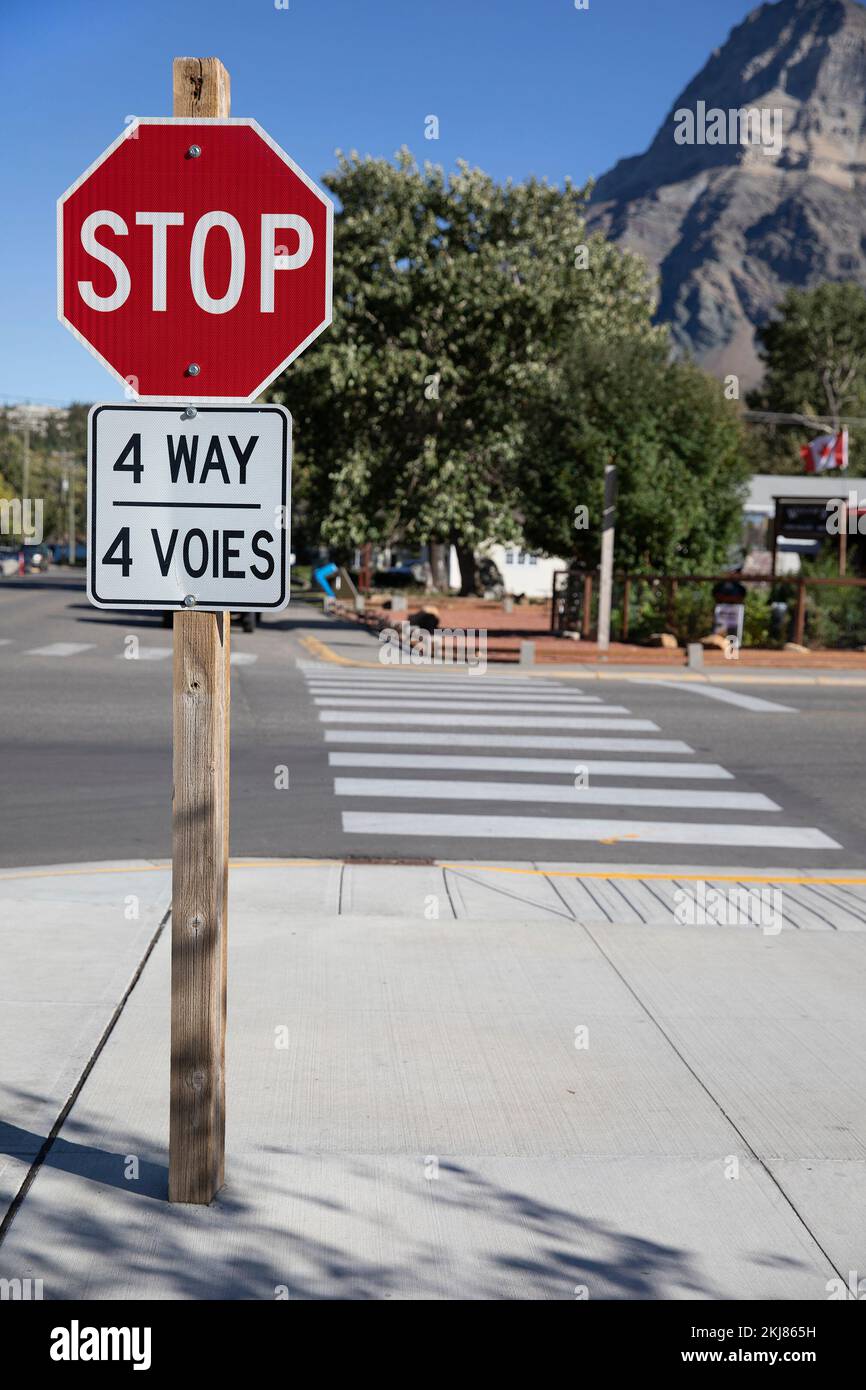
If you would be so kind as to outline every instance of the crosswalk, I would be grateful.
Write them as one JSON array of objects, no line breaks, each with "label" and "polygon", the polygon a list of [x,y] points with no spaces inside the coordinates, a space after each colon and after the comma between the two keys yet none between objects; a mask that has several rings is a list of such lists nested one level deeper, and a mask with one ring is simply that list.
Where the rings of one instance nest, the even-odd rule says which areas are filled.
[{"label": "crosswalk", "polygon": [[[106,654],[122,661],[156,663],[169,662],[173,654],[172,646],[149,646],[140,644],[135,648],[107,651],[93,643],[58,641],[35,647],[25,648],[20,652],[20,656],[54,659],[65,659],[78,657],[87,652],[97,652]],[[257,653],[233,651],[230,656],[230,664],[236,667],[253,665],[258,659]],[[13,639],[0,639],[0,646],[14,645]]]},{"label": "crosswalk", "polygon": [[515,841],[586,844],[670,845],[808,852],[840,849],[839,844],[820,828],[787,824],[781,806],[764,793],[732,787],[733,775],[718,763],[699,761],[688,743],[667,737],[655,721],[633,716],[630,709],[552,678],[378,671],[304,663],[301,667],[321,725],[344,833],[386,840],[425,839],[458,848],[472,842]]},{"label": "crosswalk", "polygon": [[95,644],[67,642],[55,642],[43,646],[26,650],[23,655],[30,656],[57,657],[65,658],[78,655],[93,648]]}]

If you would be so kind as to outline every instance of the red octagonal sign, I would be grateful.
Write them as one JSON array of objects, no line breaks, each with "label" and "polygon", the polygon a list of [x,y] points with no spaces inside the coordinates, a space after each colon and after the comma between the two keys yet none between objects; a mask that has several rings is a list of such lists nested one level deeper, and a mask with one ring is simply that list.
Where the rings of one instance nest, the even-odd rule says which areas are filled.
[{"label": "red octagonal sign", "polygon": [[331,321],[332,204],[327,197],[253,119],[136,119],[58,201],[58,317],[127,389],[130,397],[147,401],[199,401],[212,403],[253,400]]}]

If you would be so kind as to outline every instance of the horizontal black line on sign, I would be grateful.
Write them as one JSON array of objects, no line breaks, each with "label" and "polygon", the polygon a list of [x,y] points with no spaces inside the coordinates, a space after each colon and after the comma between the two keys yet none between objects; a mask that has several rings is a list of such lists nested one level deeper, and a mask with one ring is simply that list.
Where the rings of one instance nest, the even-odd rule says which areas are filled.
[{"label": "horizontal black line on sign", "polygon": [[209,509],[230,509],[234,510],[249,509],[262,509],[262,504],[246,504],[234,502],[217,503],[203,502],[162,502],[140,501],[122,501],[116,500],[111,504],[115,507],[178,508],[193,508],[198,510]]}]

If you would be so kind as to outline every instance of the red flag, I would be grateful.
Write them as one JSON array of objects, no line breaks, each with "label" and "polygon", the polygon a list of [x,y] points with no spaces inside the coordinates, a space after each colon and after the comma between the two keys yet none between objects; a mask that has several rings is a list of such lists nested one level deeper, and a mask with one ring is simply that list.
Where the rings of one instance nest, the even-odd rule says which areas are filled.
[{"label": "red flag", "polygon": [[810,473],[820,473],[834,469],[843,470],[848,467],[848,433],[846,428],[836,433],[817,437],[807,445],[802,446],[800,451],[805,463],[805,472]]}]

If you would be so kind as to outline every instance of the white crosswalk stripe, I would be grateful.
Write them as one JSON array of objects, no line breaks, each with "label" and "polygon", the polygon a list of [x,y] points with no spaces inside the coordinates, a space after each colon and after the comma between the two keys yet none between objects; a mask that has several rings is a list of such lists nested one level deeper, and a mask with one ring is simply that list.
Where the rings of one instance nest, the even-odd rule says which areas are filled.
[{"label": "white crosswalk stripe", "polygon": [[481,732],[472,734],[424,732],[423,736],[416,732],[369,730],[357,728],[350,730],[326,729],[324,735],[326,743],[410,745],[416,749],[423,740],[424,746],[440,746],[473,748],[550,749],[601,752],[652,752],[672,754],[692,754],[692,748],[684,741],[646,738],[622,738],[598,736],[574,737],[546,735],[515,735]]},{"label": "white crosswalk stripe", "polygon": [[[404,672],[332,671],[310,666],[304,672],[329,752],[336,797],[353,808],[341,811],[344,832],[383,841],[413,837],[459,842],[523,841],[775,849],[803,852],[839,849],[838,843],[818,827],[778,824],[784,808],[762,792],[718,787],[735,779],[720,764],[698,761],[687,742],[667,738],[653,720],[632,717],[627,706],[608,704],[561,679],[411,675]],[[648,818],[631,818],[630,809],[646,809]],[[593,811],[608,806],[614,813],[600,818]],[[683,811],[705,814],[682,819]]]},{"label": "white crosswalk stripe", "polygon": [[343,812],[343,827],[346,832],[378,837],[437,836],[465,841],[474,838],[508,840],[512,839],[616,842],[710,846],[774,848],[801,850],[839,849],[838,843],[818,829],[787,826],[766,827],[760,824],[724,824],[582,818],[558,818],[484,815],[387,813]]},{"label": "white crosswalk stripe", "polygon": [[[365,708],[412,710],[446,710],[470,712],[481,710],[492,715],[501,710],[509,712],[538,712],[559,713],[571,711],[579,714],[587,707],[570,702],[562,704],[546,701],[528,702],[464,701],[448,697],[420,699],[409,697],[399,701],[396,707],[392,700],[373,697],[329,697],[317,696],[314,701],[316,707]],[[588,712],[608,714],[630,713],[626,706],[597,703],[591,706]]]},{"label": "white crosswalk stripe", "polygon": [[673,689],[727,703],[756,712],[767,713],[798,713],[794,707],[744,693],[699,683],[680,682],[665,680],[657,684]]},{"label": "white crosswalk stripe", "polygon": [[[575,775],[575,759],[456,755],[349,752],[333,753],[329,753],[329,765],[337,767],[359,767],[374,768],[381,772],[391,769],[545,773]],[[711,780],[731,779],[733,775],[716,763],[679,763],[668,761],[655,761],[582,759],[580,764],[590,776],[626,776],[648,778],[671,777],[679,779]]]},{"label": "white crosswalk stripe", "polygon": [[779,811],[779,806],[763,794],[696,790],[677,788],[633,788],[622,786],[597,787],[589,785],[575,787],[572,782],[558,785],[492,781],[336,777],[335,790],[337,796],[442,799],[458,802],[473,800],[567,803],[577,808],[588,805],[641,806],[718,810]]},{"label": "white crosswalk stripe", "polygon": [[382,666],[378,671],[370,668],[350,668],[320,665],[310,668],[301,664],[300,669],[309,683],[340,683],[352,687],[360,683],[377,683],[388,688],[412,684],[432,684],[445,687],[450,685],[491,688],[536,689],[543,688],[557,690],[581,688],[575,683],[546,677],[494,675],[489,672],[467,672],[437,673],[429,668],[408,670]]},{"label": "white crosswalk stripe", "polygon": [[427,702],[442,699],[485,705],[495,702],[503,707],[515,705],[521,709],[528,700],[532,707],[558,707],[572,705],[600,705],[603,697],[578,694],[555,694],[533,691],[520,693],[479,690],[443,690],[438,687],[385,692],[368,687],[336,687],[311,685],[310,689],[313,696],[332,702],[360,698],[370,702],[377,702],[385,704],[400,703],[407,700]]},{"label": "white crosswalk stripe", "polygon": [[543,681],[492,680],[488,678],[444,678],[432,679],[424,677],[405,678],[382,676],[366,677],[359,675],[351,679],[336,679],[332,677],[307,678],[310,688],[324,688],[351,691],[361,688],[390,694],[416,690],[450,690],[459,695],[470,694],[511,693],[524,696],[537,694],[568,697],[572,695],[584,693],[581,686]]},{"label": "white crosswalk stripe", "polygon": [[[495,714],[451,714],[402,712],[375,712],[348,710],[343,711],[324,711],[319,712],[321,722],[337,722],[341,723],[465,727],[526,727],[527,717]],[[559,728],[580,730],[601,729],[618,729],[626,731],[655,731],[659,728],[653,721],[642,719],[625,719],[617,717],[568,717],[560,715],[545,716],[531,718],[532,727],[552,729]]]},{"label": "white crosswalk stripe", "polygon": [[28,650],[23,654],[34,656],[63,657],[62,658],[76,655],[92,649],[94,645],[90,643],[57,642],[41,647]]},{"label": "white crosswalk stripe", "polygon": [[130,661],[140,660],[145,661],[165,661],[172,657],[173,651],[171,647],[140,647],[137,653],[123,652],[118,654],[119,659],[124,659]]}]

